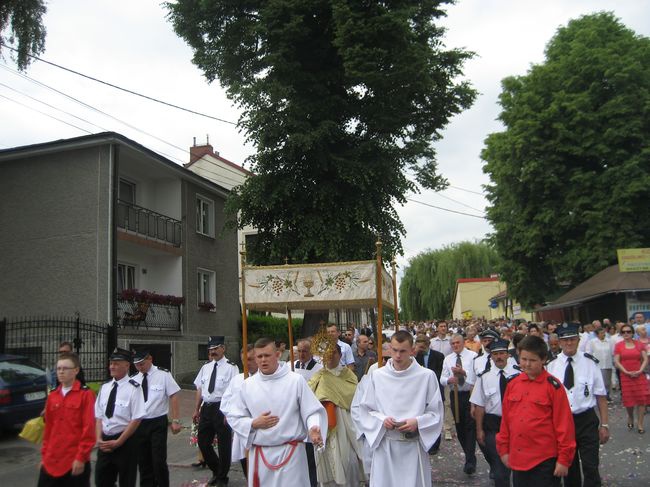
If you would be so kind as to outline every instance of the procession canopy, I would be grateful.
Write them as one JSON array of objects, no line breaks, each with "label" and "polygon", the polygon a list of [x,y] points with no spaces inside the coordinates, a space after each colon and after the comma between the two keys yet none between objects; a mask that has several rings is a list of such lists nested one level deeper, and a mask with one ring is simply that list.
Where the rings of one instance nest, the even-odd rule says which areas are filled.
[{"label": "procession canopy", "polygon": [[[285,312],[286,309],[308,310],[313,309],[362,308],[377,308],[377,261],[364,261],[311,264],[266,266],[245,266],[243,270],[245,281],[246,309]],[[382,281],[381,290],[383,306],[394,308],[393,282],[387,271],[382,268]]]}]

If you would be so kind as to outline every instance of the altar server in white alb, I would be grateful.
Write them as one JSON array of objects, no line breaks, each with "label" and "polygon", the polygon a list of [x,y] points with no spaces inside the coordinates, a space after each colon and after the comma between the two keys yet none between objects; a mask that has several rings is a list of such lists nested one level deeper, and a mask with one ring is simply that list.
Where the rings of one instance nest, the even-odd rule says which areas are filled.
[{"label": "altar server in white alb", "polygon": [[437,378],[431,370],[421,367],[413,357],[413,336],[402,329],[392,336],[390,344],[392,357],[385,366],[372,372],[361,389],[363,396],[358,402],[359,414],[352,415],[357,429],[365,435],[372,455],[370,487],[393,487],[397,486],[426,487],[431,486],[431,471],[428,452],[441,433],[443,420],[443,407]]},{"label": "altar server in white alb", "polygon": [[304,443],[307,434],[317,448],[324,445],[327,428],[327,416],[324,408],[301,376],[290,370],[290,364],[279,362],[280,353],[271,338],[261,338],[255,344],[255,349],[258,373],[243,382],[240,392],[227,407],[227,420],[244,445],[249,449],[248,485],[254,487],[306,487],[310,486]]}]

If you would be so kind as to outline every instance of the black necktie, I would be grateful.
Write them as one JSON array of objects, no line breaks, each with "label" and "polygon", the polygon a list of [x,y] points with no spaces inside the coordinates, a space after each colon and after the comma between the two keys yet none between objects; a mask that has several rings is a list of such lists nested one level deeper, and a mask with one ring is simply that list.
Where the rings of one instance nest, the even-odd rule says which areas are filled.
[{"label": "black necktie", "polygon": [[572,357],[567,357],[567,366],[565,370],[564,380],[563,382],[566,388],[569,390],[574,387],[574,371],[572,365],[572,361],[573,361]]},{"label": "black necktie", "polygon": [[499,374],[500,374],[499,382],[501,398],[502,402],[505,394],[507,384],[507,380],[506,378],[503,370],[500,370]]},{"label": "black necktie", "polygon": [[217,362],[215,362],[212,373],[211,374],[208,388],[208,392],[211,393],[214,391],[217,372]]},{"label": "black necktie", "polygon": [[114,413],[117,391],[118,383],[114,381],[108,400],[105,411],[105,416],[110,419]]},{"label": "black necktie", "polygon": [[148,384],[147,373],[143,373],[143,378],[141,386],[143,391],[144,401],[147,402],[148,398]]},{"label": "black necktie", "polygon": [[[464,376],[459,374],[458,377],[458,384],[459,386],[463,386],[465,382],[465,378]],[[460,354],[457,354],[456,365],[456,367],[462,368],[462,362]]]}]

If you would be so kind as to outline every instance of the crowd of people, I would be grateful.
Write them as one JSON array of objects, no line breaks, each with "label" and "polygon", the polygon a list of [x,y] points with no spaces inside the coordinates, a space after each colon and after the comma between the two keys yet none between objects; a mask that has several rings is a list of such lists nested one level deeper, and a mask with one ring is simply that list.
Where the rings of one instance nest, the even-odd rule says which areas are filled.
[{"label": "crowd of people", "polygon": [[[213,473],[208,485],[227,485],[231,462],[240,461],[250,487],[337,486],[431,486],[430,456],[440,451],[442,441],[453,441],[452,428],[464,454],[463,472],[470,477],[477,472],[477,447],[489,465],[489,475],[496,486],[600,486],[599,447],[609,440],[608,408],[613,389],[620,388],[630,432],[644,435],[644,414],[650,403],[648,323],[641,312],[630,322],[594,321],[588,324],[494,320],[433,321],[405,324],[381,336],[383,362],[378,364],[378,338],[369,327],[326,325],[320,335],[298,339],[293,354],[273,338],[263,338],[241,351],[241,362],[247,364],[247,377],[226,356],[225,337],[210,337],[208,344],[209,361],[199,371],[195,380],[196,396],[193,420],[198,424],[198,443],[203,465]],[[90,451],[98,446],[95,480],[97,486],[135,486],[139,469],[141,486],[169,486],[166,448],[168,428],[175,434],[181,429],[176,382],[168,371],[155,366],[148,351],[131,352],[117,348],[110,357],[111,380],[102,386],[97,397],[77,379],[81,367],[77,355],[64,350],[56,366],[58,385],[47,399],[40,485],[90,485]],[[134,363],[139,373],[129,378],[129,364]]]}]

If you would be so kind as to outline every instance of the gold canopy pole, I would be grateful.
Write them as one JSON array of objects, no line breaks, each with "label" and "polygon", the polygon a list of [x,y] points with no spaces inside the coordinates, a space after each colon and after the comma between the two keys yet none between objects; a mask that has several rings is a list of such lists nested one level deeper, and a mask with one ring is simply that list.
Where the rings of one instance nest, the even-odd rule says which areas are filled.
[{"label": "gold canopy pole", "polygon": [[382,262],[381,253],[382,243],[379,239],[376,243],[376,282],[377,304],[377,338],[376,342],[378,343],[377,350],[378,367],[383,366],[382,345],[383,319],[382,279]]},{"label": "gold canopy pole", "polygon": [[249,374],[248,367],[248,350],[247,352],[248,342],[247,315],[245,295],[245,274],[244,269],[246,262],[246,252],[244,243],[241,244],[242,250],[240,251],[241,273],[241,290],[242,300],[241,304],[242,308],[242,348],[244,352],[243,367],[244,378],[247,378]]},{"label": "gold canopy pole", "polygon": [[291,309],[287,308],[288,324],[288,336],[290,356],[291,366],[291,370],[294,371],[294,360],[293,343],[293,339],[292,318]]},{"label": "gold canopy pole", "polygon": [[392,272],[393,293],[394,305],[394,320],[395,324],[394,329],[396,333],[399,329],[399,322],[398,309],[397,294],[396,271],[396,261],[394,255],[391,262]]}]

